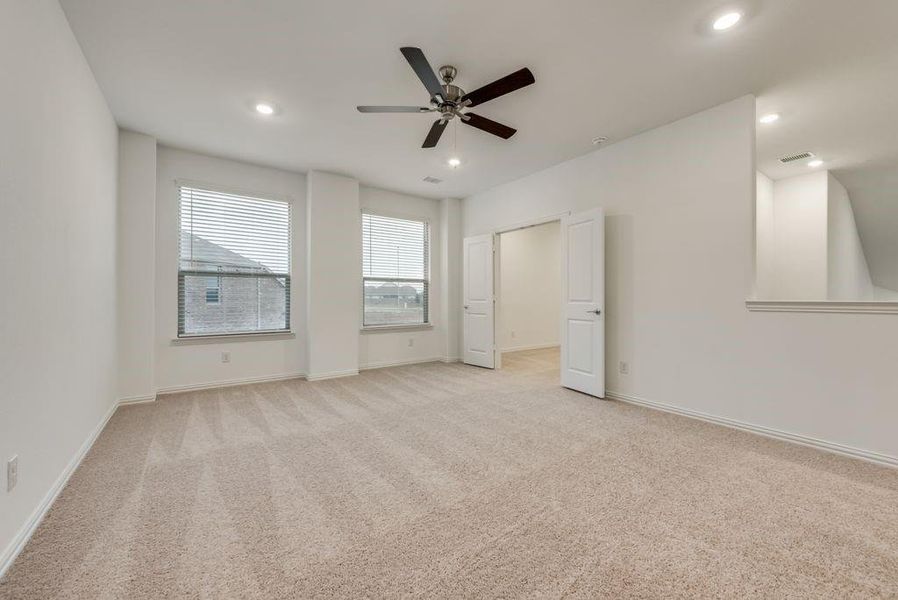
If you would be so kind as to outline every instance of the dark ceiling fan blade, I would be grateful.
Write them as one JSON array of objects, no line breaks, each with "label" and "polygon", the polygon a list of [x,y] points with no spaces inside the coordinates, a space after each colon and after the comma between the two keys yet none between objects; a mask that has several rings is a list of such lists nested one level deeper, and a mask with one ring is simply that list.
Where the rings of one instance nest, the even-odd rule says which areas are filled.
[{"label": "dark ceiling fan blade", "polygon": [[468,106],[476,106],[529,85],[535,83],[535,78],[528,68],[523,68],[517,71],[473,91],[462,97],[462,102],[469,101]]},{"label": "dark ceiling fan blade", "polygon": [[399,49],[424,85],[431,97],[439,97],[442,102],[443,97],[443,90],[432,68],[420,48],[412,47],[403,47]]},{"label": "dark ceiling fan blade", "polygon": [[357,106],[357,111],[364,113],[420,113],[431,112],[433,109],[425,107],[401,106]]},{"label": "dark ceiling fan blade", "polygon": [[432,148],[436,146],[448,122],[440,118],[439,120],[435,121],[430,130],[421,148]]},{"label": "dark ceiling fan blade", "polygon": [[497,136],[507,139],[514,135],[517,130],[492,120],[470,112],[464,114],[462,117],[464,123]]}]

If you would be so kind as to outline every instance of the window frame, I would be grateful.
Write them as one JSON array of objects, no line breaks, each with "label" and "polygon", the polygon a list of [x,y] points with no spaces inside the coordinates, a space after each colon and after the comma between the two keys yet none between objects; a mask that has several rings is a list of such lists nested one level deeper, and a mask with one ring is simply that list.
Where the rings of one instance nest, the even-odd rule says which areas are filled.
[{"label": "window frame", "polygon": [[[174,179],[176,200],[175,207],[177,216],[176,233],[176,266],[177,280],[175,292],[175,333],[172,343],[182,343],[191,341],[202,342],[203,340],[220,341],[271,337],[275,338],[294,337],[293,324],[293,305],[292,282],[294,265],[293,256],[293,202],[291,197],[284,195],[187,179]],[[285,316],[286,328],[276,329],[206,333],[184,333],[179,329],[182,320],[180,296],[185,276],[213,276],[209,272],[181,269],[180,245],[181,227],[181,188],[191,188],[228,195],[244,196],[264,200],[282,202],[287,205],[287,256],[288,268],[286,274],[246,274],[219,272],[215,276],[221,281],[223,277],[266,277],[285,280],[285,299],[287,307]],[[219,290],[219,307],[222,294],[220,285]]]},{"label": "window frame", "polygon": [[[431,306],[432,268],[432,227],[431,220],[425,216],[398,213],[363,207],[360,212],[359,227],[359,239],[361,243],[360,261],[362,265],[360,314],[361,332],[367,332],[433,329],[433,324]],[[426,278],[422,279],[404,278],[368,277],[364,276],[364,218],[365,214],[387,218],[411,221],[424,224],[426,231]],[[377,325],[366,325],[365,320],[365,285],[367,281],[402,283],[419,283],[423,285],[425,297],[424,314],[424,322],[408,323],[393,323]]]}]

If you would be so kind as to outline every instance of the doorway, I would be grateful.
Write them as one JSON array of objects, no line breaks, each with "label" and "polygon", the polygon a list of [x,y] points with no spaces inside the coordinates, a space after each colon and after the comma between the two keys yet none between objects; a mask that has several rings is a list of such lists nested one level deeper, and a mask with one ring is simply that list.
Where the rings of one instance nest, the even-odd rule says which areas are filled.
[{"label": "doorway", "polygon": [[[605,397],[604,355],[605,325],[604,302],[604,212],[601,207],[574,214],[565,213],[560,216],[560,280],[560,312],[558,332],[560,376],[561,385],[593,396]],[[537,291],[548,287],[539,275],[527,274],[516,285],[521,289],[516,293],[504,293],[501,288],[502,272],[501,236],[559,221],[559,216],[495,231],[463,238],[462,301],[462,347],[463,363],[491,369],[502,367],[502,349],[523,352],[541,350],[534,346],[547,345],[551,342],[525,344],[519,343],[517,324],[522,319],[501,321],[501,305],[505,296],[516,300],[537,295]],[[524,312],[526,324],[537,319],[545,309],[531,308]],[[497,318],[505,338],[497,344]],[[508,346],[509,339],[515,340],[516,346]]]},{"label": "doorway", "polygon": [[559,219],[536,225],[499,233],[497,237],[496,330],[497,366],[505,371],[550,378],[557,383],[560,379],[561,279],[561,229]]}]

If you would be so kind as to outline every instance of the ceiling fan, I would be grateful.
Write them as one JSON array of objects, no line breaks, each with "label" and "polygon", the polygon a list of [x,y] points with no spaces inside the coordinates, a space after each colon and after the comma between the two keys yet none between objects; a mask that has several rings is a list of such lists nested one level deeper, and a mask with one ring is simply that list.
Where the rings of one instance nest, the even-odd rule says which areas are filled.
[{"label": "ceiling fan", "polygon": [[466,112],[468,108],[479,105],[534,83],[535,79],[529,69],[523,68],[473,91],[468,93],[452,83],[457,75],[457,69],[452,66],[442,66],[438,72],[444,83],[440,84],[432,68],[420,48],[403,46],[400,50],[427,90],[430,95],[430,105],[425,107],[405,106],[357,106],[358,110],[363,113],[418,113],[439,112],[441,116],[432,126],[422,146],[424,148],[431,148],[436,146],[449,121],[457,117],[464,123],[497,136],[507,139],[516,133],[515,129],[471,112]]}]

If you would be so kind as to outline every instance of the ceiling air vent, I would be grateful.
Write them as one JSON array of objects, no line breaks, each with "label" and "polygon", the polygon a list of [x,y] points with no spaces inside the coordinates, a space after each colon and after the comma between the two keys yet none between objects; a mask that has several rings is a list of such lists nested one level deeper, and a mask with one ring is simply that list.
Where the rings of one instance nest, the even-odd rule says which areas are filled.
[{"label": "ceiling air vent", "polygon": [[811,152],[803,152],[796,154],[782,157],[778,160],[784,164],[790,163],[796,161],[814,157],[814,154]]},{"label": "ceiling air vent", "polygon": [[442,180],[431,176],[427,176],[423,178],[423,181],[426,182],[434,184],[438,184],[442,182]]}]

